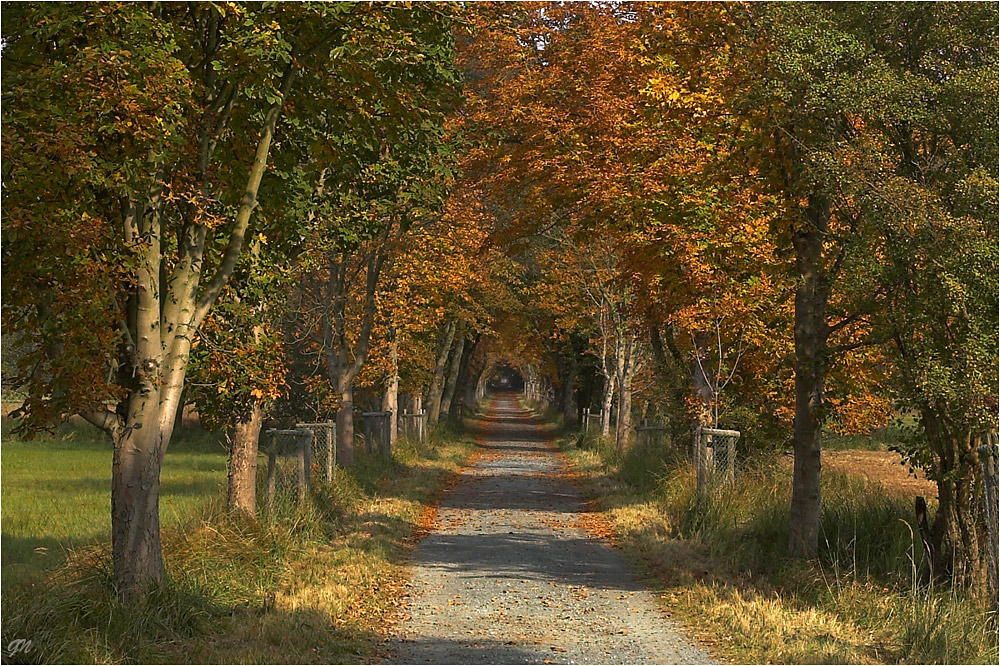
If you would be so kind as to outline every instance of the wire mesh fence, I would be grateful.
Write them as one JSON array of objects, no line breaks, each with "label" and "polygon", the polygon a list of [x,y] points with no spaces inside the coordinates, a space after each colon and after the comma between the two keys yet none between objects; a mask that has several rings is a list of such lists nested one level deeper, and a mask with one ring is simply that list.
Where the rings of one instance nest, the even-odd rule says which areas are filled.
[{"label": "wire mesh fence", "polygon": [[697,479],[697,491],[700,496],[704,496],[711,485],[731,480],[735,477],[736,465],[736,445],[741,435],[740,431],[700,427],[696,429],[694,437],[694,461]]},{"label": "wire mesh fence", "polygon": [[645,420],[635,427],[635,446],[665,448],[672,446],[672,440],[670,436],[666,425],[658,423],[649,423]]},{"label": "wire mesh fence", "polygon": [[380,453],[383,457],[388,458],[392,456],[391,443],[391,420],[393,416],[393,411],[380,411],[376,412],[363,412],[362,417],[362,436],[365,448],[370,453]]},{"label": "wire mesh fence", "polygon": [[309,431],[311,439],[310,443],[312,467],[317,468],[322,474],[322,478],[328,483],[333,482],[334,469],[336,465],[336,422],[318,422],[316,423],[297,423],[295,428]]},{"label": "wire mesh fence", "polygon": [[270,510],[280,498],[287,498],[299,502],[304,501],[308,494],[311,478],[312,430],[302,428],[286,430],[272,429],[265,433],[268,439],[267,446],[268,459],[266,483],[267,505]]}]

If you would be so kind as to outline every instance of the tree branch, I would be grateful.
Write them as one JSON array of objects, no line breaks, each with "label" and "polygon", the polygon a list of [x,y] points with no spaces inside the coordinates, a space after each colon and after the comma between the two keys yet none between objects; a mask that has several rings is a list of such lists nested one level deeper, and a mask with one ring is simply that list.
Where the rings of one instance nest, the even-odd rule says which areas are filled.
[{"label": "tree branch", "polygon": [[107,409],[102,411],[81,413],[80,416],[93,425],[107,433],[110,437],[115,438],[121,426],[118,415],[113,411]]},{"label": "tree branch", "polygon": [[252,212],[256,206],[256,198],[260,183],[266,169],[272,138],[285,101],[290,91],[296,72],[294,64],[296,52],[294,48],[292,56],[283,73],[277,101],[268,110],[244,193],[236,215],[235,223],[222,259],[215,273],[198,302],[192,322],[192,327],[196,328],[204,318],[218,297],[234,270],[239,257]]}]

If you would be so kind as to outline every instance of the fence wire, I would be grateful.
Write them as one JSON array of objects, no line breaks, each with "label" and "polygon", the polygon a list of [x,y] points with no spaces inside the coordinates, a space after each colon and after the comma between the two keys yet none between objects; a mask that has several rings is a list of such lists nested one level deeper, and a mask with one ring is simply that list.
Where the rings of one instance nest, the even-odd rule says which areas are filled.
[{"label": "fence wire", "polygon": [[301,502],[307,497],[311,478],[312,431],[305,429],[281,430],[273,429],[266,432],[268,461],[267,465],[266,484],[267,505],[270,509],[277,502],[285,500]]},{"label": "fence wire", "polygon": [[741,435],[740,431],[709,428],[703,428],[696,429],[694,439],[694,453],[693,457],[696,469],[698,494],[703,496],[711,486],[730,481],[735,477],[737,456],[737,443]]},{"label": "fence wire", "polygon": [[362,436],[367,453],[378,453],[387,458],[392,457],[391,444],[391,435],[390,430],[393,411],[382,411],[378,412],[363,412],[362,417]]},{"label": "fence wire", "polygon": [[321,479],[328,483],[332,483],[336,461],[336,422],[319,422],[315,423],[296,423],[296,428],[309,431],[311,439],[311,463],[313,477]]}]

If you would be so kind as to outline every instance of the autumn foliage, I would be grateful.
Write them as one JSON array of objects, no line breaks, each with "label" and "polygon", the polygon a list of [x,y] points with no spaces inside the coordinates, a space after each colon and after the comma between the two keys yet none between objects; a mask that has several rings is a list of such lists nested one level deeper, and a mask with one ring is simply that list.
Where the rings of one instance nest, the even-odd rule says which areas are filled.
[{"label": "autumn foliage", "polygon": [[[155,487],[179,405],[196,401],[207,424],[234,433],[233,449],[255,457],[260,427],[336,418],[342,462],[353,458],[355,411],[428,411],[432,421],[470,409],[497,367],[519,371],[529,397],[558,410],[575,427],[585,409],[600,417],[600,431],[625,452],[639,420],[661,423],[680,442],[699,426],[738,428],[751,449],[795,449],[789,554],[811,558],[818,552],[822,445],[827,432],[866,433],[902,416],[918,424],[902,452],[937,480],[941,506],[928,538],[935,574],[969,582],[982,580],[982,525],[972,501],[981,483],[977,445],[997,423],[997,13],[993,4],[668,3],[414,4],[142,5],[112,3],[4,8],[3,322],[20,346],[17,383],[25,388],[21,427],[29,432],[79,413],[107,431],[123,453],[139,440],[147,476],[121,479],[121,487]],[[125,535],[118,551],[150,562],[116,569],[127,586],[159,579],[156,491],[146,501],[144,532]]]}]

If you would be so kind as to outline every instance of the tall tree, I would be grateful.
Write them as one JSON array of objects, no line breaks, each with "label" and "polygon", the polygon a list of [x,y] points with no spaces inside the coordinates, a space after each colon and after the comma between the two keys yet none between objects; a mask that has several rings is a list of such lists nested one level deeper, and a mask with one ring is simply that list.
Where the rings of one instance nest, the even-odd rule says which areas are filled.
[{"label": "tall tree", "polygon": [[[5,55],[19,65],[4,67],[4,98],[15,113],[5,115],[5,225],[15,233],[5,235],[4,314],[14,326],[29,331],[25,373],[29,394],[23,409],[27,430],[69,413],[79,413],[112,436],[115,446],[112,479],[112,539],[115,582],[122,597],[130,597],[163,576],[158,508],[159,470],[172,432],[195,330],[204,320],[231,275],[241,251],[284,101],[303,65],[302,50],[323,39],[316,23],[328,12],[307,7],[254,9],[235,7],[109,4],[105,5],[22,5],[4,12]],[[75,260],[57,259],[56,247],[71,248]],[[17,261],[39,251],[48,258],[33,262]]]},{"label": "tall tree", "polygon": [[787,257],[794,286],[795,410],[793,433],[795,456],[788,551],[792,556],[809,557],[816,555],[819,544],[822,427],[831,414],[826,382],[834,360],[844,353],[879,341],[871,336],[869,317],[883,296],[878,279],[860,283],[851,270],[863,266],[874,233],[869,222],[844,205],[839,193],[840,176],[845,157],[863,141],[864,129],[857,121],[872,105],[868,86],[884,78],[877,62],[832,6],[817,4],[786,5],[772,4],[734,9],[727,39],[738,56],[729,75],[728,94],[733,111],[743,122],[744,159],[760,174],[763,191],[778,196],[774,229],[782,254]]},{"label": "tall tree", "polygon": [[864,147],[843,169],[843,198],[879,231],[871,251],[887,266],[883,276],[888,306],[880,311],[875,325],[889,342],[888,357],[896,369],[897,400],[918,415],[920,428],[903,448],[912,462],[922,465],[938,487],[938,507],[928,537],[933,574],[962,584],[985,583],[983,521],[979,513],[981,474],[977,448],[984,434],[997,428],[998,318],[998,168],[998,14],[996,5],[943,3],[918,7],[865,6],[838,18],[869,50],[881,76],[866,83],[877,103],[866,109],[864,124],[872,130]]},{"label": "tall tree", "polygon": [[297,151],[296,179],[301,214],[311,222],[302,270],[302,327],[313,337],[323,357],[329,382],[338,396],[337,425],[338,457],[346,464],[353,462],[355,381],[367,361],[378,314],[379,289],[386,271],[396,257],[395,250],[411,227],[439,214],[452,179],[450,145],[444,124],[458,100],[458,76],[454,66],[452,10],[429,6],[409,7],[386,5],[368,13],[372,27],[365,40],[352,40],[346,47],[366,64],[351,75],[351,90],[339,89],[338,106],[313,115],[306,124],[304,140],[292,149]]},{"label": "tall tree", "polygon": [[[25,332],[22,379],[27,385],[23,427],[30,430],[77,412],[108,433],[114,441],[112,480],[112,544],[115,582],[121,597],[133,598],[163,575],[158,506],[160,469],[172,431],[194,336],[232,275],[244,244],[282,115],[313,117],[319,108],[341,109],[341,100],[370,83],[373,60],[366,35],[402,35],[397,42],[408,43],[410,32],[397,30],[388,17],[438,21],[438,16],[386,7],[372,11],[345,4],[226,5],[164,4],[39,5],[24,3],[3,12],[4,66],[3,72],[4,124],[4,316],[7,327]],[[399,57],[396,74],[420,63]],[[390,90],[373,101],[396,99]],[[295,90],[302,92],[294,104],[286,103]]]}]

